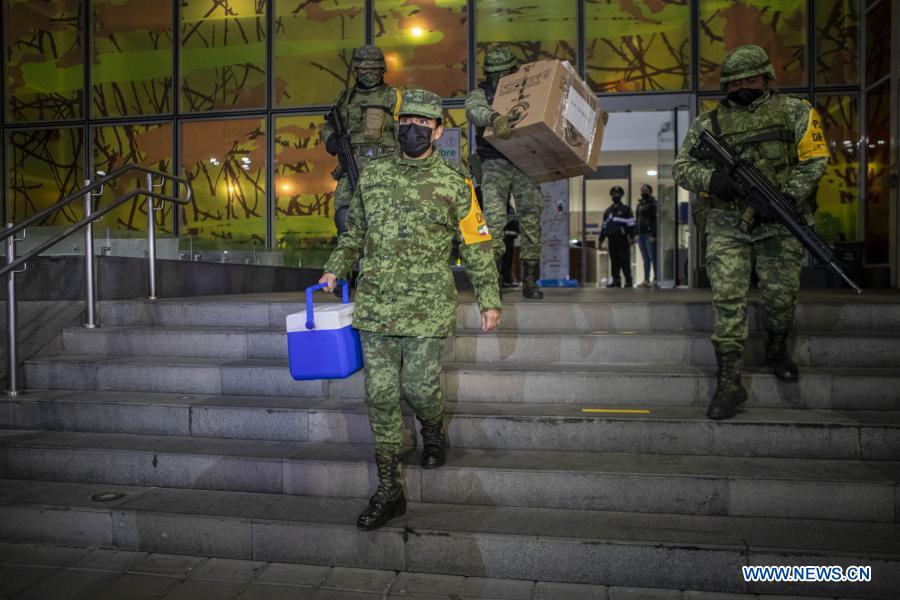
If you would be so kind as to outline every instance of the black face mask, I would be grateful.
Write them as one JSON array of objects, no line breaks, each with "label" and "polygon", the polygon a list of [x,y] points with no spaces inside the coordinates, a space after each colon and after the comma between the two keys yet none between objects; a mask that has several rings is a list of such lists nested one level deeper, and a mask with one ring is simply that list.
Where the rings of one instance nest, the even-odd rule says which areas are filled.
[{"label": "black face mask", "polygon": [[615,203],[620,203],[622,200],[622,196],[618,195],[613,195],[612,197],[612,201]]},{"label": "black face mask", "polygon": [[764,90],[742,88],[728,93],[727,97],[729,101],[741,106],[748,106],[764,94]]},{"label": "black face mask", "polygon": [[642,199],[646,201],[650,200],[652,198],[652,194],[650,193],[642,193],[641,196]]},{"label": "black face mask", "polygon": [[356,85],[361,89],[371,89],[379,86],[383,84],[383,74],[382,70],[377,72],[356,73]]},{"label": "black face mask", "polygon": [[401,150],[408,156],[415,158],[420,156],[426,152],[431,146],[431,137],[434,129],[426,126],[412,123],[400,125],[398,135],[398,139]]}]

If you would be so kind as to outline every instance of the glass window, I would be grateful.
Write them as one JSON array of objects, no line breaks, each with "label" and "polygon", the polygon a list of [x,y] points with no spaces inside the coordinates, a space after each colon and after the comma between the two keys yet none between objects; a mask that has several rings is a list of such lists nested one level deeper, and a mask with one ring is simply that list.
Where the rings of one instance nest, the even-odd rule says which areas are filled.
[{"label": "glass window", "polygon": [[517,57],[523,62],[557,58],[568,61],[575,67],[577,55],[577,0],[557,0],[553,2],[535,2],[531,0],[476,0],[476,19],[477,53],[476,59],[477,79],[483,79],[483,61],[486,48],[497,43],[506,43]]},{"label": "glass window", "polygon": [[172,112],[173,66],[173,17],[172,4],[168,2],[149,3],[138,0],[92,0],[92,11],[94,22],[92,41],[93,62],[91,67],[92,89],[92,117],[164,114]]},{"label": "glass window", "polygon": [[816,100],[816,108],[820,115],[831,155],[826,173],[819,184],[817,196],[816,230],[827,242],[852,242],[858,240],[859,188],[859,111],[858,96],[842,95],[819,95]]},{"label": "glass window", "polygon": [[182,208],[183,235],[193,237],[193,248],[232,248],[265,243],[266,215],[265,122],[261,117],[223,120],[201,120],[182,122],[180,135],[182,171],[192,184],[194,192],[193,203]]},{"label": "glass window", "polygon": [[[75,191],[84,184],[83,155],[83,129],[80,126],[7,132],[6,156],[8,175],[6,183],[7,218],[13,222],[18,222],[54,204],[63,197]],[[82,203],[75,201],[64,209],[56,212],[44,221],[43,225],[62,226],[76,222],[83,217]]]},{"label": "glass window", "polygon": [[444,97],[460,97],[466,95],[467,86],[468,38],[467,0],[374,0],[374,21],[375,43],[385,51],[388,68],[385,80],[392,85],[403,88],[421,87],[435,92]]},{"label": "glass window", "polygon": [[891,32],[891,1],[883,1],[866,15],[866,85],[873,85],[890,72]]},{"label": "glass window", "polygon": [[866,94],[866,148],[867,152],[865,201],[866,245],[865,254],[867,264],[889,263],[890,231],[890,191],[887,186],[890,164],[890,133],[889,129],[891,120],[890,91],[890,82],[888,81]]},{"label": "glass window", "polygon": [[[163,172],[173,172],[173,127],[170,123],[141,125],[118,125],[93,128],[94,171],[109,173],[125,165],[132,163]],[[115,230],[119,235],[123,232],[138,232],[144,237],[147,226],[147,198],[139,198],[116,209],[107,215],[97,229],[101,233],[104,229]],[[146,173],[134,173],[120,178],[108,184],[101,199],[95,206],[101,208],[136,188],[146,188]],[[175,205],[164,201],[156,214],[158,231],[164,234],[173,234]],[[164,190],[171,195],[175,191],[169,183]]]},{"label": "glass window", "polygon": [[726,54],[737,47],[747,44],[758,44],[765,49],[775,70],[777,85],[781,87],[806,86],[807,16],[807,0],[699,0],[699,16],[700,88],[704,90],[719,89],[720,66]]},{"label": "glass window", "polygon": [[815,5],[816,57],[816,85],[845,84],[853,84],[858,82],[858,48],[857,44],[858,24],[857,0],[819,0]]},{"label": "glass window", "polygon": [[619,92],[680,90],[690,88],[691,36],[689,4],[683,0],[638,0],[631,2],[629,10],[623,10],[621,2],[610,0],[585,0],[586,72],[588,82],[597,92]]},{"label": "glass window", "polygon": [[337,165],[337,159],[326,152],[324,146],[319,140],[319,131],[324,121],[321,116],[290,116],[276,118],[275,159],[275,234],[276,248],[284,252],[284,264],[290,266],[323,266],[334,246],[336,231],[333,219],[335,181],[330,173]]},{"label": "glass window", "polygon": [[5,0],[3,6],[6,107],[7,119],[17,122],[74,119],[82,117],[83,87],[82,4],[80,0],[47,0],[40,2],[29,0]]},{"label": "glass window", "polygon": [[181,25],[182,110],[188,112],[261,107],[265,106],[266,22],[265,10],[268,3],[255,0],[230,0],[226,2],[205,0],[182,0]]},{"label": "glass window", "polygon": [[353,47],[364,44],[365,32],[364,0],[334,0],[294,1],[282,0],[275,3],[274,47],[273,104],[282,107],[332,103],[338,94],[349,86],[349,71]]}]

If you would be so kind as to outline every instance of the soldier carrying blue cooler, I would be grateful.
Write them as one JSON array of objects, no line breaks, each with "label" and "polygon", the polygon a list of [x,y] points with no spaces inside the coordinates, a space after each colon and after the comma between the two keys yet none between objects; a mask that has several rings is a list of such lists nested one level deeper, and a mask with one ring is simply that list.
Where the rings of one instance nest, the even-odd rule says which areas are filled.
[{"label": "soldier carrying blue cooler", "polygon": [[405,512],[406,501],[400,475],[404,426],[400,406],[401,390],[420,422],[423,441],[421,467],[436,468],[445,462],[444,403],[439,380],[443,339],[455,333],[457,296],[449,261],[454,235],[461,233],[460,249],[467,273],[474,286],[484,333],[497,328],[501,317],[498,278],[491,247],[492,238],[478,206],[472,182],[434,151],[433,143],[442,135],[442,99],[428,90],[414,89],[403,92],[398,133],[401,154],[372,159],[362,173],[350,207],[346,231],[327,263],[321,281],[330,292],[342,275],[362,256],[352,325],[360,331],[364,362],[366,395],[370,424],[375,440],[379,486],[356,523],[363,530],[375,529]]}]

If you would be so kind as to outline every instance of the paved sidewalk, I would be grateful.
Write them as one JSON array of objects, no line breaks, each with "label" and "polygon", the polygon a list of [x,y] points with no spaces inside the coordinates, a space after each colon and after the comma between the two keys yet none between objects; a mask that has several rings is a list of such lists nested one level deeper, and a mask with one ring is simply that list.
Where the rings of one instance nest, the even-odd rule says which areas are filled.
[{"label": "paved sidewalk", "polygon": [[0,600],[751,600],[825,600],[806,596],[781,596],[728,594],[688,591],[564,584],[440,575],[210,558],[163,554],[8,543],[0,542]]}]

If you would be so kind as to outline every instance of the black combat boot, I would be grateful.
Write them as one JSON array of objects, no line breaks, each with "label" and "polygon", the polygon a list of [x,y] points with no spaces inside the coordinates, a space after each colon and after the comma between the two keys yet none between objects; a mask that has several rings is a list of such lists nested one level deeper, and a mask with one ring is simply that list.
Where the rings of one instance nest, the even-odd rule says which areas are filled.
[{"label": "black combat boot", "polygon": [[523,273],[522,283],[523,289],[523,297],[527,299],[543,299],[543,294],[538,285],[540,267],[538,261],[526,261],[522,263]]},{"label": "black combat boot", "polygon": [[741,353],[736,351],[720,352],[717,348],[716,355],[718,365],[717,378],[717,388],[708,408],[707,413],[708,418],[715,420],[731,418],[735,413],[738,406],[747,400],[747,394],[741,382],[741,372],[742,364]]},{"label": "black combat boot", "polygon": [[392,454],[376,454],[376,462],[379,480],[379,487],[371,498],[368,505],[358,517],[357,525],[359,529],[368,531],[380,528],[392,518],[406,514],[406,500],[403,488],[399,479],[400,459],[399,453]]},{"label": "black combat boot", "polygon": [[606,288],[621,288],[621,284],[619,280],[614,280],[612,281],[606,285]]},{"label": "black combat boot", "polygon": [[427,424],[421,421],[421,433],[423,441],[423,447],[420,465],[425,469],[432,469],[440,467],[445,463],[446,457],[446,440],[443,431],[443,425],[442,418],[433,424]]},{"label": "black combat boot", "polygon": [[785,381],[797,381],[799,376],[798,367],[791,358],[787,346],[787,339],[790,331],[778,332],[767,330],[767,338],[765,346],[765,357],[767,365],[772,368],[774,375],[779,379]]}]

